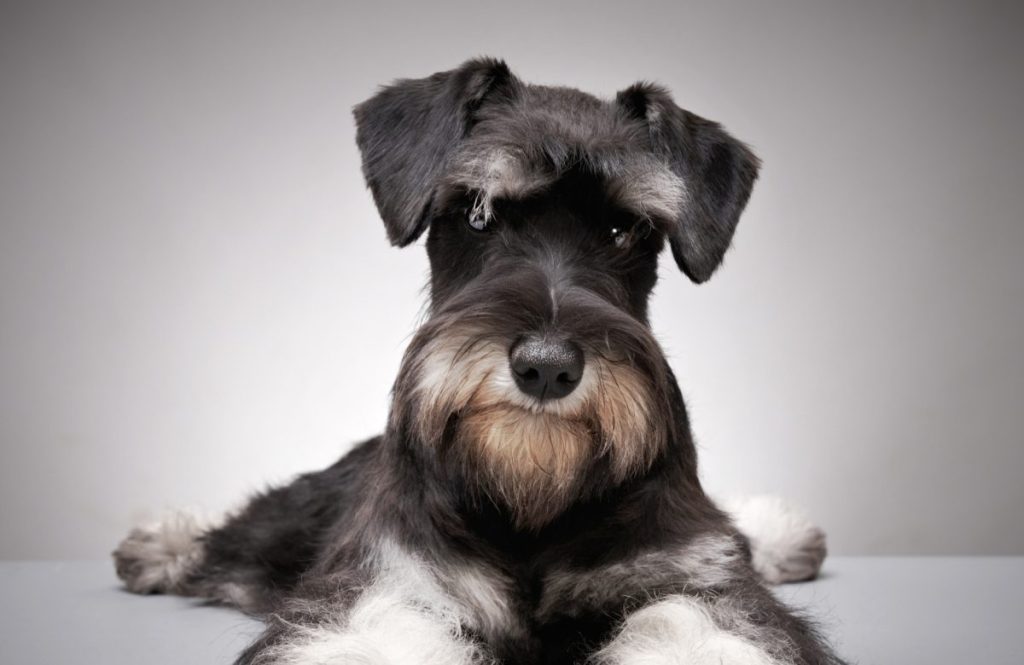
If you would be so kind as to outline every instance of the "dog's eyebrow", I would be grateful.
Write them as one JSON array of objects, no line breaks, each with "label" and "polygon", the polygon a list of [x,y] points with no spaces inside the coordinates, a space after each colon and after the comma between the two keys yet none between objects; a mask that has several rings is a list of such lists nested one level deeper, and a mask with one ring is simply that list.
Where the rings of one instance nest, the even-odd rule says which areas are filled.
[{"label": "dog's eyebrow", "polygon": [[648,165],[615,177],[608,178],[608,194],[625,209],[655,224],[671,223],[680,216],[686,200],[686,190],[684,182],[666,166],[661,168],[653,167]]},{"label": "dog's eyebrow", "polygon": [[603,179],[608,196],[624,209],[637,216],[658,223],[669,223],[679,217],[686,200],[685,183],[667,165],[649,155],[620,155],[578,156],[573,162],[559,163],[549,158],[544,160],[529,159],[522,150],[502,147],[486,151],[465,151],[456,158],[445,180],[451,191],[479,191],[488,210],[496,199],[524,200],[547,189],[572,167],[582,167]]}]

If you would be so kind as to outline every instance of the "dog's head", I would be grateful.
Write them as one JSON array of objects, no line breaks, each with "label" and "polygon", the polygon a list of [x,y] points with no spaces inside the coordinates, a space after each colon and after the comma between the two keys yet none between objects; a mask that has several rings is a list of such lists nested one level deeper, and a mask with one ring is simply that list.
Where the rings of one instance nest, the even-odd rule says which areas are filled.
[{"label": "dog's head", "polygon": [[478,491],[508,508],[521,527],[536,528],[547,522],[582,494],[620,483],[647,468],[672,437],[670,372],[647,323],[647,301],[656,280],[657,258],[667,239],[679,268],[696,283],[706,281],[722,261],[757,174],[758,160],[719,126],[679,108],[662,88],[637,83],[607,102],[576,90],[523,84],[499,61],[479,59],[427,78],[397,81],[355,109],[364,172],[392,243],[404,247],[425,232],[432,269],[430,315],[410,343],[396,387],[392,424],[446,463],[454,464]]}]

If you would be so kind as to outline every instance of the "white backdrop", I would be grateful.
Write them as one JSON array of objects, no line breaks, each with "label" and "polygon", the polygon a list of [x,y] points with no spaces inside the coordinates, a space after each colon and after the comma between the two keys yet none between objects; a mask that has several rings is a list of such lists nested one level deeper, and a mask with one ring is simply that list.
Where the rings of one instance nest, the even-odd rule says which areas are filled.
[{"label": "white backdrop", "polygon": [[527,81],[569,84],[608,96],[640,78],[669,85],[681,105],[722,122],[763,156],[765,168],[724,269],[707,285],[695,288],[666,260],[653,306],[654,322],[689,399],[707,487],[718,493],[773,491],[801,500],[829,532],[835,553],[1024,553],[1019,511],[1024,505],[1024,363],[1023,76],[1022,14],[1009,4],[863,3],[826,7],[823,2],[603,4],[237,2],[233,3],[31,2],[3,9],[0,26],[0,558],[104,557],[132,522],[181,503],[217,510],[236,504],[244,493],[330,462],[352,442],[382,429],[392,377],[419,310],[427,263],[422,248],[391,249],[361,179],[349,109],[391,78],[426,75],[478,54],[501,55]]}]

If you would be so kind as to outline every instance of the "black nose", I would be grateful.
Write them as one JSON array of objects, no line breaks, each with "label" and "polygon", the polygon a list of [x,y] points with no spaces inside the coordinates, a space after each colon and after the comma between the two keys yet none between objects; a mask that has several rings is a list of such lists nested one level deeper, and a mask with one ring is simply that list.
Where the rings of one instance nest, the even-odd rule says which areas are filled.
[{"label": "black nose", "polygon": [[522,392],[542,400],[565,397],[573,391],[579,383],[584,370],[584,354],[576,344],[565,340],[537,335],[529,335],[518,341],[510,350],[510,362],[512,373],[518,386]]}]

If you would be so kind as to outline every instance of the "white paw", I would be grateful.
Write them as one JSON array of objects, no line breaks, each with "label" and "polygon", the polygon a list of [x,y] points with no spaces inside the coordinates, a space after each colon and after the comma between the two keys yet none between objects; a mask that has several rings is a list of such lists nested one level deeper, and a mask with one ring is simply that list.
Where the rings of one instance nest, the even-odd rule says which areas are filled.
[{"label": "white paw", "polygon": [[637,611],[627,617],[617,635],[594,655],[593,661],[598,665],[781,665],[762,647],[747,639],[721,629],[708,612],[709,606],[695,599],[683,596],[671,596]]},{"label": "white paw", "polygon": [[212,526],[208,521],[188,512],[178,511],[167,515],[159,521],[132,530],[113,553],[117,574],[129,590],[136,593],[174,592],[179,590],[189,572],[195,569],[202,557],[203,549],[198,537]]},{"label": "white paw", "polygon": [[736,498],[723,502],[723,508],[730,513],[737,528],[750,540],[753,567],[767,583],[776,584],[813,579],[818,575],[827,553],[825,533],[811,521],[800,508],[778,497],[767,495]]}]

